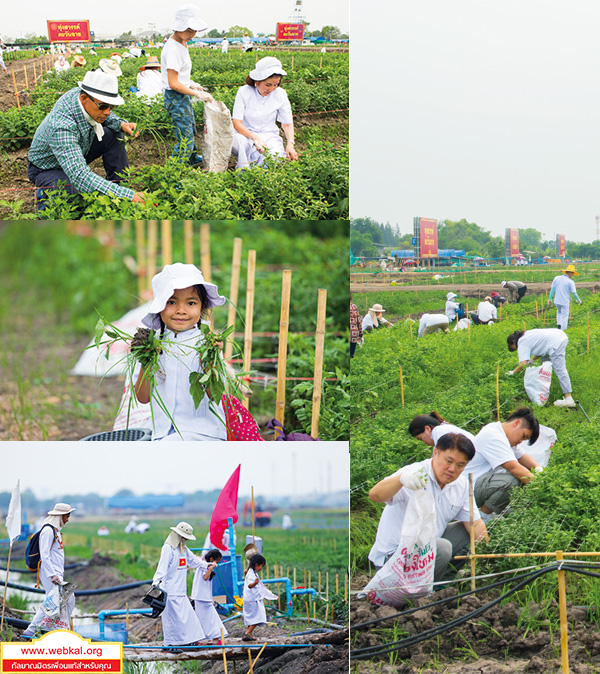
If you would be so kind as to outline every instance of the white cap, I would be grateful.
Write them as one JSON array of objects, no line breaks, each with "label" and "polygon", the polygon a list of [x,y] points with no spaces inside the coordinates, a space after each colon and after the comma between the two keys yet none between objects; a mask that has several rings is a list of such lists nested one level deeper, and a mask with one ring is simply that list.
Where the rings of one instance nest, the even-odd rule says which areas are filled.
[{"label": "white cap", "polygon": [[209,302],[208,307],[219,306],[226,302],[226,298],[219,295],[217,285],[205,281],[201,271],[192,264],[175,263],[171,265],[166,265],[152,280],[153,299],[149,308],[149,312],[142,321],[148,328],[160,329],[160,319],[159,314],[165,309],[167,301],[173,296],[175,290],[186,288],[196,285],[203,285],[206,290]]},{"label": "white cap", "polygon": [[457,294],[450,292],[448,292],[447,295],[447,300],[451,300],[453,298],[458,296]]},{"label": "white cap", "polygon": [[206,30],[208,28],[208,24],[204,21],[200,15],[200,10],[196,5],[190,4],[185,4],[176,11],[175,20],[171,27],[171,30],[180,32],[191,29],[197,32]]},{"label": "white cap", "polygon": [[118,78],[114,75],[106,73],[98,69],[86,72],[82,82],[78,82],[78,86],[84,93],[88,94],[93,98],[105,103],[116,106],[124,104],[124,100],[118,93]]},{"label": "white cap", "polygon": [[274,57],[265,57],[256,62],[255,67],[249,74],[250,78],[255,81],[262,81],[276,74],[284,76],[288,74],[284,71],[280,61]]}]

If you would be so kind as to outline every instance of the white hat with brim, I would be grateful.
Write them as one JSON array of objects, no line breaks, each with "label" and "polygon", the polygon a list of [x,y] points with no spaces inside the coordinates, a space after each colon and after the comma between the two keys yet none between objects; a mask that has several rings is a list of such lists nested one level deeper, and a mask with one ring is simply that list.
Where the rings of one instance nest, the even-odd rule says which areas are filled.
[{"label": "white hat with brim", "polygon": [[51,515],[65,515],[73,512],[77,508],[72,508],[69,504],[63,503],[56,503],[53,509],[46,514]]},{"label": "white hat with brim", "polygon": [[502,282],[501,283],[501,287],[503,288],[508,284],[506,283],[508,282],[504,281]]},{"label": "white hat with brim", "polygon": [[383,309],[381,304],[375,304],[367,311],[373,311],[378,313],[382,313],[386,311],[387,310]]},{"label": "white hat with brim", "polygon": [[450,292],[448,292],[447,295],[447,300],[451,300],[453,298],[458,296],[457,294]]},{"label": "white hat with brim", "polygon": [[124,104],[124,100],[118,93],[118,80],[115,75],[106,73],[101,70],[97,69],[86,73],[82,81],[78,83],[79,88],[85,93],[93,98],[110,105],[119,106]]},{"label": "white hat with brim", "polygon": [[204,21],[200,15],[200,9],[196,6],[192,4],[185,4],[176,11],[175,20],[171,27],[172,31],[182,32],[188,29],[193,30],[197,32],[206,30],[208,28],[208,24]]},{"label": "white hat with brim", "polygon": [[265,57],[256,62],[255,67],[249,74],[250,78],[255,81],[262,81],[274,75],[280,75],[284,76],[288,74],[284,71],[280,61],[274,57]]},{"label": "white hat with brim", "polygon": [[122,75],[122,71],[117,61],[111,58],[104,58],[99,61],[99,68],[104,72],[118,77]]},{"label": "white hat with brim", "polygon": [[182,537],[188,540],[196,540],[196,538],[193,534],[193,527],[186,522],[181,522],[175,527],[170,527],[170,529]]},{"label": "white hat with brim", "polygon": [[166,265],[152,280],[153,299],[149,307],[149,313],[143,318],[142,322],[145,326],[158,330],[160,326],[160,313],[165,309],[167,301],[173,296],[175,290],[186,288],[196,285],[204,285],[208,298],[208,308],[222,305],[226,302],[226,298],[220,295],[216,285],[205,281],[201,271],[192,264],[175,263],[171,265]]}]

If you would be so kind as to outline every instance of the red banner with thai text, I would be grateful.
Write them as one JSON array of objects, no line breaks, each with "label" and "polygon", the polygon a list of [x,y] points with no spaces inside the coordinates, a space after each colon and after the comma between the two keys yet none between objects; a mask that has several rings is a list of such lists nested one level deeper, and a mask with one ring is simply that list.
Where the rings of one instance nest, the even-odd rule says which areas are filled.
[{"label": "red banner with thai text", "polygon": [[566,253],[566,239],[565,235],[559,234],[557,236],[557,255],[560,257],[565,257]]},{"label": "red banner with thai text", "polygon": [[90,24],[89,20],[75,21],[67,21],[47,20],[48,35],[50,43],[63,42],[87,42],[91,41]]},{"label": "red banner with thai text", "polygon": [[276,37],[277,41],[296,40],[303,40],[304,36],[305,24],[301,23],[297,24],[291,23],[277,23],[276,28]]},{"label": "red banner with thai text", "polygon": [[508,233],[509,253],[510,257],[517,256],[519,255],[519,229],[508,229]]},{"label": "red banner with thai text", "polygon": [[419,231],[420,251],[419,256],[422,258],[438,258],[438,252],[437,219],[419,218]]}]

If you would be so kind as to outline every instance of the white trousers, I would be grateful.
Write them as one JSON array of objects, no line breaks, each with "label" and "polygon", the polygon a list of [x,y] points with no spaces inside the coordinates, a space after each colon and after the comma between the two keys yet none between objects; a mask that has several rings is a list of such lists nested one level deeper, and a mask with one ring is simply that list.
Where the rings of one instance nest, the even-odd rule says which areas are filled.
[{"label": "white trousers", "polygon": [[[237,157],[237,163],[236,168],[240,169],[249,168],[255,165],[261,166],[264,161],[264,155],[258,151],[252,140],[238,133],[234,133],[232,149],[232,153]],[[269,151],[271,155],[285,157],[286,155],[281,136],[278,134],[260,134],[265,146]]]},{"label": "white trousers", "polygon": [[568,339],[565,334],[565,341],[558,347],[549,352],[548,357],[542,360],[550,360],[557,376],[563,393],[571,393],[572,391],[570,378],[566,366],[566,348],[568,343]]},{"label": "white trousers", "polygon": [[555,304],[557,310],[557,314],[556,319],[558,327],[563,330],[566,330],[568,326],[569,314],[570,304],[562,305]]}]

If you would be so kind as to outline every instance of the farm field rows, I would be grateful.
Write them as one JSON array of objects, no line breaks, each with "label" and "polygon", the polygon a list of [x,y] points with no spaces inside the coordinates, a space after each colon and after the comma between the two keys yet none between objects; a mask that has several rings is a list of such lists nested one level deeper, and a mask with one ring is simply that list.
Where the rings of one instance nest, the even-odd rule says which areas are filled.
[{"label": "farm field rows", "polygon": [[[412,292],[352,293],[362,316],[366,307],[380,301],[396,325],[365,335],[363,349],[358,348],[351,366],[351,567],[354,592],[362,589],[374,571],[366,557],[374,541],[382,506],[367,500],[369,488],[405,464],[431,457],[431,449],[408,434],[408,424],[415,416],[436,410],[448,421],[475,434],[486,424],[505,418],[519,406],[533,406],[524,391],[523,374],[508,378],[505,373],[517,365],[517,356],[507,350],[506,337],[516,330],[555,326],[555,309],[547,306],[546,297],[527,294],[520,303],[503,306],[501,322],[446,334],[436,333],[417,340],[418,315],[426,312],[443,313],[446,292],[418,287]],[[583,305],[573,304],[566,361],[575,397],[589,416],[589,421],[580,409],[559,409],[551,403],[563,395],[554,376],[547,406],[534,409],[540,424],[554,428],[558,436],[548,467],[528,486],[513,493],[510,513],[489,523],[490,543],[478,543],[475,552],[500,554],[520,552],[600,551],[599,465],[600,452],[598,448],[600,371],[596,364],[600,355],[600,298],[594,289],[578,288]],[[504,671],[498,660],[515,672],[534,667],[536,654],[549,661],[546,672],[560,672],[559,632],[556,575],[550,574],[527,586],[500,604],[500,610],[482,614],[483,627],[449,631],[438,637],[449,646],[442,649],[436,639],[382,657],[405,671],[467,672],[469,663],[479,656],[492,673]],[[578,617],[569,610],[573,647],[572,662],[583,672],[594,672],[596,648],[589,645],[598,623],[598,579],[571,574],[567,576],[567,598],[571,605],[592,607]],[[468,603],[455,603],[446,611],[430,609],[426,625],[423,610],[418,621],[409,617],[359,631],[354,638],[354,648],[384,644],[450,620],[486,603],[494,593]],[[477,574],[505,572],[544,563],[530,558],[502,558],[477,562]],[[386,614],[353,601],[351,621],[357,624]],[[476,308],[478,284],[488,282],[479,276],[468,292],[470,308]],[[354,671],[375,672],[376,664],[358,660]],[[531,271],[519,273],[526,283],[531,277]],[[479,580],[478,587],[498,579]],[[440,591],[439,597],[457,590]],[[458,591],[469,589],[464,583]]]},{"label": "farm field rows", "polygon": [[[48,219],[174,218],[241,219],[329,219],[346,218],[348,213],[348,53],[293,53],[268,51],[281,60],[288,74],[283,84],[289,96],[295,120],[297,145],[301,160],[297,162],[271,162],[267,169],[234,170],[235,161],[225,173],[211,173],[180,164],[170,157],[174,141],[171,121],[160,100],[147,104],[127,90],[134,84],[140,60],[126,58],[122,64],[123,74],[120,78],[120,90],[127,102],[116,111],[119,117],[138,124],[140,138],[127,141],[130,165],[125,183],[148,195],[144,205],[92,194],[69,201],[58,193],[42,216]],[[7,219],[34,216],[34,190],[26,175],[26,154],[35,131],[61,94],[76,86],[83,74],[76,69],[60,75],[46,73],[22,99],[27,105],[0,113],[0,156],[3,178],[0,182],[0,214]],[[192,50],[193,75],[216,99],[224,102],[231,110],[237,89],[256,62],[258,54],[234,52],[226,56],[211,50]],[[111,50],[99,50],[97,56],[86,55],[87,69],[95,67],[101,58],[109,56]],[[198,136],[202,136],[203,103],[196,103],[195,108]],[[102,174],[102,164],[98,159],[92,168]]]}]

